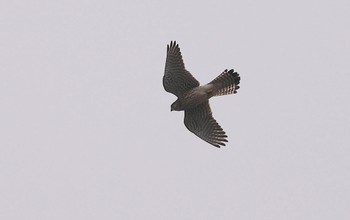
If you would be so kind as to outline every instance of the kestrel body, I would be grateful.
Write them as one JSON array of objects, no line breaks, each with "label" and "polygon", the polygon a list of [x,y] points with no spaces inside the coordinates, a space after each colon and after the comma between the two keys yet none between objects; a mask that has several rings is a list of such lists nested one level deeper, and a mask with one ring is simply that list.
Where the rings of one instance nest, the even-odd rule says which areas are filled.
[{"label": "kestrel body", "polygon": [[240,78],[238,73],[234,72],[233,69],[228,71],[226,70],[208,84],[201,86],[197,80],[186,70],[183,62],[182,57],[178,44],[176,42],[172,42],[167,47],[167,56],[163,81],[163,85],[165,90],[177,96],[178,98],[171,106],[171,111],[185,111],[185,115],[184,122],[186,127],[192,132],[205,141],[217,147],[225,146],[224,142],[227,142],[227,136],[221,127],[212,116],[212,114],[209,103],[209,99],[214,96],[233,94],[239,89]]}]

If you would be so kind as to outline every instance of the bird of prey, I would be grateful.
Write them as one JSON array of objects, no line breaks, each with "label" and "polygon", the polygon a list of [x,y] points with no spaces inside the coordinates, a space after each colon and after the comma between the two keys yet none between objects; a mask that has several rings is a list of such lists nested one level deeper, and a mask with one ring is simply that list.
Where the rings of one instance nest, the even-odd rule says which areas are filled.
[{"label": "bird of prey", "polygon": [[211,97],[231,94],[235,94],[239,88],[240,78],[239,74],[232,69],[230,70],[225,70],[217,77],[212,81],[207,84],[200,86],[199,82],[192,76],[190,72],[186,70],[178,44],[171,41],[170,45],[167,45],[167,56],[165,66],[165,72],[163,78],[163,86],[166,91],[177,96],[177,100],[171,105],[171,111],[185,111],[184,123],[188,130],[195,134],[200,138],[216,147],[225,146],[225,142],[227,142],[227,136],[221,127],[213,117],[209,103]]}]

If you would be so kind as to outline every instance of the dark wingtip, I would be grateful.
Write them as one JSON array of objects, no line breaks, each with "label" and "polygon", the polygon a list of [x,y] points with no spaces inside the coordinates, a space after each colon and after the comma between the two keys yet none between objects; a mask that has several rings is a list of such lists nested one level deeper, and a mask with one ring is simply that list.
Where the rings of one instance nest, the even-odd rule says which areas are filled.
[{"label": "dark wingtip", "polygon": [[171,41],[170,44],[167,45],[167,51],[168,51],[174,48],[178,48],[178,43],[177,45],[176,41]]},{"label": "dark wingtip", "polygon": [[225,139],[223,140],[220,141],[222,142],[211,143],[212,145],[218,148],[222,148],[220,147],[225,146],[227,145],[223,142],[229,142]]},{"label": "dark wingtip", "polygon": [[218,148],[220,148],[222,147],[218,144],[214,144],[212,145]]}]

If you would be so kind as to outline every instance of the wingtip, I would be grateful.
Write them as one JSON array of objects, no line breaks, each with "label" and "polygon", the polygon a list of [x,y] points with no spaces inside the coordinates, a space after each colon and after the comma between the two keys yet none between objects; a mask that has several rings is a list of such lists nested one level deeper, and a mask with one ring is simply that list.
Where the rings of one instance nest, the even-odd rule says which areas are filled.
[{"label": "wingtip", "polygon": [[220,148],[223,146],[225,146],[227,145],[223,142],[229,142],[225,139],[223,140],[222,140],[219,142],[213,143],[209,143],[218,148]]},{"label": "wingtip", "polygon": [[178,45],[176,41],[171,41],[169,45],[168,43],[168,47],[173,48],[174,47],[178,47]]},{"label": "wingtip", "polygon": [[213,144],[213,146],[215,146],[217,148],[221,148],[221,146],[217,144]]}]

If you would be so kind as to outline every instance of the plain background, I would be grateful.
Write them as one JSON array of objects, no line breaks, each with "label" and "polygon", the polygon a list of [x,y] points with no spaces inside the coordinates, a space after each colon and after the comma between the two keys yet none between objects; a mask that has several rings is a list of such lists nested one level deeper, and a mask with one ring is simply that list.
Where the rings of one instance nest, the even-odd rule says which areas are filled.
[{"label": "plain background", "polygon": [[[307,219],[350,219],[350,136],[350,85],[350,4],[349,0],[321,1],[302,0],[288,1],[111,1],[95,0],[23,1],[13,0],[0,2],[0,219],[73,219],[260,219],[264,220]],[[211,146],[188,131],[183,124],[183,112],[170,112],[170,105],[177,98],[164,90],[162,84],[167,45],[173,39],[179,43],[187,69],[202,83],[208,83],[225,69],[233,68],[241,74],[241,88],[236,95],[215,98],[211,100],[213,115],[230,137],[227,146],[220,149]]]}]

